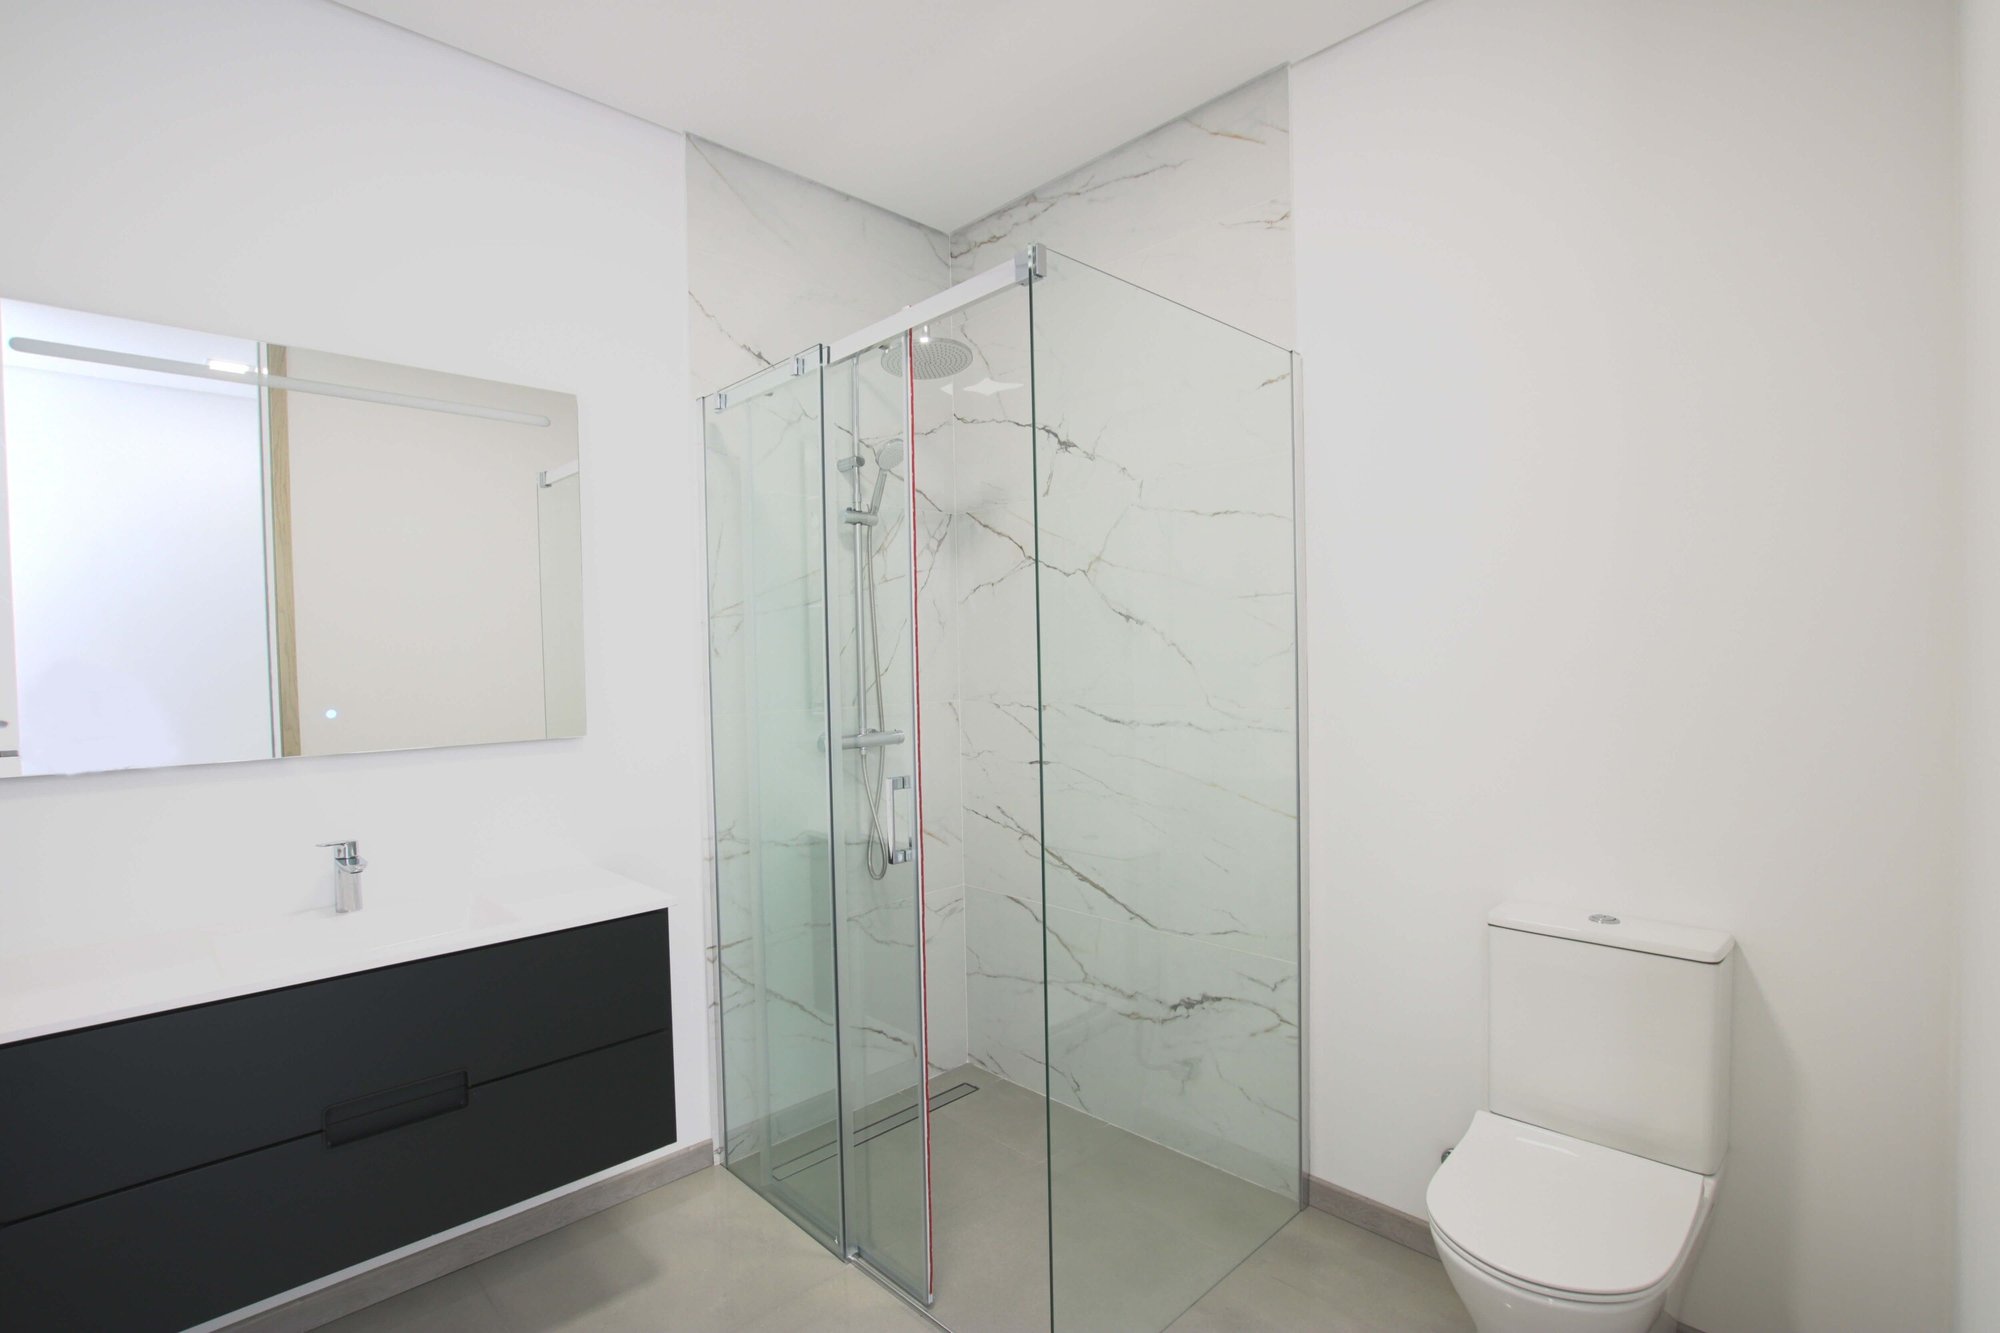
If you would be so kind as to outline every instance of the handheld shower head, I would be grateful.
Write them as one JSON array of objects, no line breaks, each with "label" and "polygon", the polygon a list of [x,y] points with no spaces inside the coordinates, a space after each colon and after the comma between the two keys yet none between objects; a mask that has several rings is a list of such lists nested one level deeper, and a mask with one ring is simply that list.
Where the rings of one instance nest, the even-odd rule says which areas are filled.
[{"label": "handheld shower head", "polygon": [[877,470],[873,495],[867,512],[871,514],[879,513],[889,473],[903,463],[906,453],[906,445],[900,440],[885,445],[877,451],[875,461]]}]

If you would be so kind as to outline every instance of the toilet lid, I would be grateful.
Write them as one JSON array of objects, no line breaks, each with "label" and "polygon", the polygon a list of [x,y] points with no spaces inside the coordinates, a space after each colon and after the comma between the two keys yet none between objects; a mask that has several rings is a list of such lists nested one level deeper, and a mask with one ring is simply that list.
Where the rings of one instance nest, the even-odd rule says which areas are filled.
[{"label": "toilet lid", "polygon": [[1431,1181],[1426,1200],[1432,1222],[1458,1248],[1493,1269],[1539,1287],[1589,1296],[1610,1297],[1644,1292],[1669,1276],[1699,1217],[1705,1178],[1695,1173],[1482,1111]]}]

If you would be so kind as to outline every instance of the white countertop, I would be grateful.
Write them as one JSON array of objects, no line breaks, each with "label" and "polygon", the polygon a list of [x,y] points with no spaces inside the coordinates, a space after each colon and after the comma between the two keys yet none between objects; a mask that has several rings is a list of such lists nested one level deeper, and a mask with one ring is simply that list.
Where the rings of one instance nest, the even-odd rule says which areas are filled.
[{"label": "white countertop", "polygon": [[42,1036],[672,907],[670,895],[608,871],[590,868],[537,872],[471,883],[400,901],[365,897],[363,910],[342,916],[325,907],[252,926],[219,926],[0,958],[0,1045]]}]

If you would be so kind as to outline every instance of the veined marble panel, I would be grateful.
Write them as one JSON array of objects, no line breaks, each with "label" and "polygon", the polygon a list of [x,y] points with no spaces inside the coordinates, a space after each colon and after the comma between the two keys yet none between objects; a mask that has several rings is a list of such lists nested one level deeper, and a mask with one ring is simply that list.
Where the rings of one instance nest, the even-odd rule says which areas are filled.
[{"label": "veined marble panel", "polygon": [[[1058,255],[1036,293],[1034,420],[1031,479],[991,449],[970,467],[961,446],[959,562],[965,766],[969,1047],[974,1062],[1034,1087],[1045,1069],[1058,1100],[1272,1188],[1286,1188],[1298,1173],[1298,886],[1290,359],[1279,348]],[[960,421],[964,441],[1028,416],[1001,403]],[[1027,1000],[1046,955],[1050,1031]],[[1036,625],[1038,654],[1015,652],[1022,621]]]},{"label": "veined marble panel", "polygon": [[[1160,934],[1141,925],[1050,908],[1045,912],[1035,904],[974,888],[967,891],[968,990],[973,1064],[1039,1091],[1046,1077],[1055,1100],[1267,1187],[1282,1190],[1295,1187],[1299,1168],[1299,975],[1294,963]],[[1042,989],[1044,956],[1049,986],[1045,1030]]]},{"label": "veined marble panel", "polygon": [[931,1076],[962,1066],[969,1059],[966,932],[966,887],[962,884],[926,887],[928,1010],[928,1044]]},{"label": "veined marble panel", "polygon": [[968,886],[965,897],[969,1058],[976,1065],[1022,1086],[1040,1091],[1046,1078],[1046,1056],[1042,909],[1038,899],[1030,900]]},{"label": "veined marble panel", "polygon": [[1286,70],[1278,69],[1044,186],[1025,198],[953,233],[951,251],[954,275],[966,277],[1031,242],[1043,243],[1281,345],[1291,345],[1294,325],[1288,87]]},{"label": "veined marble panel", "polygon": [[1061,1102],[1271,1189],[1295,1189],[1299,1172],[1299,989],[1295,963],[1185,940],[1130,923],[1049,908],[1046,952],[1050,979],[1048,1055],[1051,1096]]},{"label": "veined marble panel", "polygon": [[690,365],[696,392],[706,394],[816,343],[828,343],[948,285],[948,240],[941,233],[724,147],[690,137],[686,156],[689,241]]}]

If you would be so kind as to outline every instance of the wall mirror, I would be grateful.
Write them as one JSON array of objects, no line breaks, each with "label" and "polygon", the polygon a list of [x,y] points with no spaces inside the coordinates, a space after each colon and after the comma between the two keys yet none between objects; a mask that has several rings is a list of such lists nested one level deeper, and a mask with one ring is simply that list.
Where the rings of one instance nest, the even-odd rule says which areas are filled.
[{"label": "wall mirror", "polygon": [[68,773],[578,736],[584,732],[581,548],[576,400],[568,395],[316,351],[0,298],[0,722],[0,776]]}]

